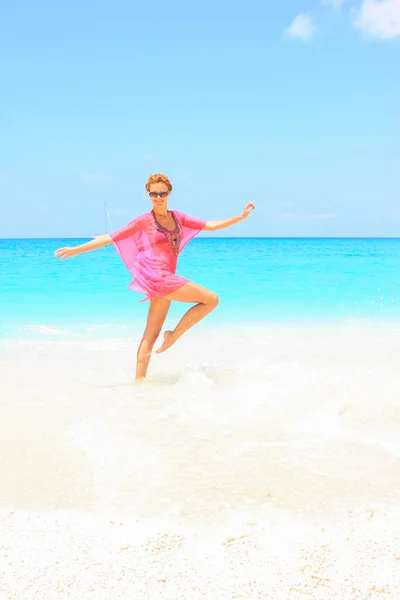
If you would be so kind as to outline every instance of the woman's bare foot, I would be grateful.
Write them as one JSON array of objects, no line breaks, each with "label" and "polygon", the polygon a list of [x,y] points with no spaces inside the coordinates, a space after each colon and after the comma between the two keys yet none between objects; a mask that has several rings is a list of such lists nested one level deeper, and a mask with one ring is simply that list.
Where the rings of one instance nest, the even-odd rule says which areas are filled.
[{"label": "woman's bare foot", "polygon": [[160,347],[156,352],[157,353],[161,353],[163,352],[175,343],[176,339],[173,334],[173,331],[165,331],[164,335],[164,339],[163,343]]}]

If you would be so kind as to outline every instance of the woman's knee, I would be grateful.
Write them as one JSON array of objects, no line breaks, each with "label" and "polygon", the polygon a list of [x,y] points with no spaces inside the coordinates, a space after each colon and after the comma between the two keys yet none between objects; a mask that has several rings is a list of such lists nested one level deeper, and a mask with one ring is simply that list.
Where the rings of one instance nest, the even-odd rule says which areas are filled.
[{"label": "woman's knee", "polygon": [[213,292],[210,292],[207,298],[207,300],[206,304],[210,306],[213,310],[217,306],[219,302],[219,298],[217,294]]},{"label": "woman's knee", "polygon": [[157,340],[161,332],[161,328],[160,330],[154,330],[154,329],[149,331],[145,330],[142,340],[143,341],[147,342],[147,344],[153,345]]}]

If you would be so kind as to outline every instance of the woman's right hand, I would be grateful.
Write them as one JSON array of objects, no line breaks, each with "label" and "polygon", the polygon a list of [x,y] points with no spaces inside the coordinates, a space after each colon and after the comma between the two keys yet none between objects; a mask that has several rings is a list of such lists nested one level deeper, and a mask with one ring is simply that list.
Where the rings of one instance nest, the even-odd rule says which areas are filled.
[{"label": "woman's right hand", "polygon": [[76,255],[77,253],[77,249],[73,247],[65,247],[59,249],[55,251],[54,255],[58,258],[60,258],[64,260],[71,257]]}]

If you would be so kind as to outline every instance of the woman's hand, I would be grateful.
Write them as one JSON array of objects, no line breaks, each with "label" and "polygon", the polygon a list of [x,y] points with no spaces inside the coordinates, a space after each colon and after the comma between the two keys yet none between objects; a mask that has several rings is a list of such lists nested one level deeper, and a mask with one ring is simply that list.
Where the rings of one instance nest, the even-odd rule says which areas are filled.
[{"label": "woman's hand", "polygon": [[55,251],[54,255],[58,258],[60,258],[63,260],[75,256],[77,253],[76,248],[72,247],[65,247],[59,249]]},{"label": "woman's hand", "polygon": [[242,218],[247,218],[249,215],[251,211],[255,209],[255,207],[254,203],[251,202],[245,205],[242,215]]}]

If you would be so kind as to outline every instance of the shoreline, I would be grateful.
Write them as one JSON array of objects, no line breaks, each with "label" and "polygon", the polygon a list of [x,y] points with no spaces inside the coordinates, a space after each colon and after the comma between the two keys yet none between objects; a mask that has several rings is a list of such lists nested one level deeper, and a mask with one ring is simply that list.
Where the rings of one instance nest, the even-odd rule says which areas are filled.
[{"label": "shoreline", "polygon": [[[329,333],[334,333],[339,330],[349,332],[353,331],[386,332],[400,331],[400,319],[390,319],[380,320],[357,317],[341,319],[329,319],[267,320],[259,321],[255,320],[227,321],[216,321],[208,322],[207,319],[188,332],[190,336],[194,333],[198,337],[207,336],[211,333],[223,334],[240,333],[247,333],[254,334],[258,332],[262,334],[275,333],[281,330],[284,334],[308,331],[314,332],[323,329]],[[0,335],[0,344],[7,342],[56,342],[101,340],[114,341],[125,341],[142,335],[145,327],[145,321],[138,320],[134,323],[126,324],[121,323],[95,324],[76,324],[72,330],[65,329],[65,326],[55,326],[40,324],[19,326],[26,331],[21,335]]]}]

